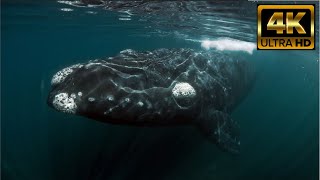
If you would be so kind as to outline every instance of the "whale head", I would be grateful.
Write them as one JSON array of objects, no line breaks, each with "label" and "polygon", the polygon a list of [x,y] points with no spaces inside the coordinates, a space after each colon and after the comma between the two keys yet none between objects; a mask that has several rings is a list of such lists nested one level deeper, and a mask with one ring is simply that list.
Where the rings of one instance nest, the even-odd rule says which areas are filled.
[{"label": "whale head", "polygon": [[[183,111],[187,110],[194,102],[197,93],[194,87],[186,82],[172,82],[168,87],[156,86],[146,77],[144,72],[139,72],[128,69],[124,70],[117,66],[98,61],[94,61],[87,64],[77,64],[63,69],[59,71],[52,77],[51,84],[52,88],[49,94],[47,102],[49,106],[60,112],[79,115],[105,122],[119,124],[137,124],[142,123],[146,125],[173,124],[180,121],[175,117],[183,117]],[[175,122],[171,121],[175,118]]]}]

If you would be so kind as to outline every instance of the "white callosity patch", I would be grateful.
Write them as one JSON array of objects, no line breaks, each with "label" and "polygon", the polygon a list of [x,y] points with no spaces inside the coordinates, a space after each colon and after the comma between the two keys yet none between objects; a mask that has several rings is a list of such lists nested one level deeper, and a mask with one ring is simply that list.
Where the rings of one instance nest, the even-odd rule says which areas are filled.
[{"label": "white callosity patch", "polygon": [[188,83],[184,82],[180,82],[182,83],[177,83],[172,90],[172,93],[175,98],[183,98],[188,97],[186,98],[191,98],[196,96],[196,92],[194,88]]},{"label": "white callosity patch", "polygon": [[76,65],[73,65],[69,67],[63,69],[57,72],[53,77],[51,81],[51,84],[54,85],[58,84],[64,81],[67,76],[71,74],[74,70],[76,68],[80,68],[83,66],[79,64],[74,64]]},{"label": "white callosity patch", "polygon": [[94,102],[95,100],[95,98],[91,97],[89,97],[88,100],[90,102]]},{"label": "white callosity patch", "polygon": [[77,106],[75,102],[73,97],[71,96],[69,97],[68,93],[60,93],[54,96],[53,104],[54,108],[58,110],[66,113],[75,114],[76,112]]},{"label": "white callosity patch", "polygon": [[76,94],[74,93],[73,93],[69,96],[74,99],[76,98]]},{"label": "white callosity patch", "polygon": [[114,96],[110,95],[108,95],[107,98],[108,101],[113,101],[114,100]]},{"label": "white callosity patch", "polygon": [[145,104],[144,103],[140,101],[136,104],[140,107],[141,107]]},{"label": "white callosity patch", "polygon": [[80,68],[84,66],[81,64],[75,64],[69,67],[70,68]]},{"label": "white callosity patch", "polygon": [[51,81],[51,84],[54,85],[58,84],[64,81],[67,76],[73,72],[74,71],[70,68],[65,68],[61,70],[56,73],[53,77]]}]

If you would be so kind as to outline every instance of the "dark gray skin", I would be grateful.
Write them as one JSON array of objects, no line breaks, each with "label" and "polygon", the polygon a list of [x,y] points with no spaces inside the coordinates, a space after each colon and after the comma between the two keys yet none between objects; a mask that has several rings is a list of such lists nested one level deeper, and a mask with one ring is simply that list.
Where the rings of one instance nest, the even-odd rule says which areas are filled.
[{"label": "dark gray skin", "polygon": [[186,125],[195,125],[212,141],[224,150],[234,153],[240,153],[240,136],[239,125],[229,115],[237,104],[245,97],[253,83],[254,75],[252,68],[246,60],[231,54],[214,51],[197,51],[189,49],[159,49],[154,51],[138,52],[126,49],[116,56],[103,60],[97,60],[67,68],[57,73],[52,80],[52,89],[48,98],[48,105],[59,111],[76,114],[107,123],[140,126],[163,126]]}]

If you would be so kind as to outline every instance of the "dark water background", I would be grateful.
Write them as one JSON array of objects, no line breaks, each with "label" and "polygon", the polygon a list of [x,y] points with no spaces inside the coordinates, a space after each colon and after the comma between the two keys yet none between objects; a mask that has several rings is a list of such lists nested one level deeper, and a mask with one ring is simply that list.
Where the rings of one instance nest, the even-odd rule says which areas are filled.
[{"label": "dark water background", "polygon": [[[187,28],[179,30],[179,27],[162,29],[153,28],[149,21],[142,21],[136,16],[132,16],[130,21],[120,21],[121,13],[105,11],[100,8],[77,8],[54,2],[23,1],[15,2],[3,2],[1,9],[2,22],[1,27],[1,144],[1,178],[8,180],[51,180],[56,179],[75,180],[126,179],[149,180],[153,179],[170,180],[246,180],[250,179],[283,180],[318,180],[318,150],[319,78],[319,70],[318,46],[316,51],[256,51],[251,55],[244,53],[238,53],[255,62],[259,73],[256,84],[248,96],[233,113],[232,117],[240,121],[241,129],[241,156],[235,156],[222,152],[202,137],[198,131],[191,127],[157,128],[137,128],[104,124],[83,118],[56,112],[46,105],[46,97],[49,91],[51,76],[57,71],[69,65],[97,58],[112,56],[124,49],[151,50],[158,48],[185,47],[201,49],[199,41],[204,38],[232,37],[238,39],[255,42],[255,13],[249,18],[232,19],[233,16],[224,15],[222,10],[215,16],[208,16],[203,24],[209,35],[203,29],[191,31]],[[255,4],[251,3],[238,8],[245,9],[255,11]],[[60,8],[73,8],[70,12],[61,11]]]}]

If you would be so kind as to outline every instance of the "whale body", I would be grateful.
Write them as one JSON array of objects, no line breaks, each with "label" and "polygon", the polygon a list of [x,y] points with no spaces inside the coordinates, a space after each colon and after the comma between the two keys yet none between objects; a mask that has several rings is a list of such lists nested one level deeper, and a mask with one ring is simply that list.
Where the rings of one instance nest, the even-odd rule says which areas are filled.
[{"label": "whale body", "polygon": [[254,70],[246,59],[231,53],[215,51],[198,51],[190,49],[159,49],[152,51],[140,52],[128,49],[120,52],[117,56],[102,59],[92,60],[87,63],[76,64],[61,70],[54,75],[51,82],[52,87],[47,100],[49,106],[61,112],[75,114],[106,123],[140,126],[159,126],[192,125],[198,127],[208,139],[216,144],[222,149],[234,153],[240,153],[240,132],[239,123],[231,118],[230,114],[236,106],[248,93],[254,81]]}]

